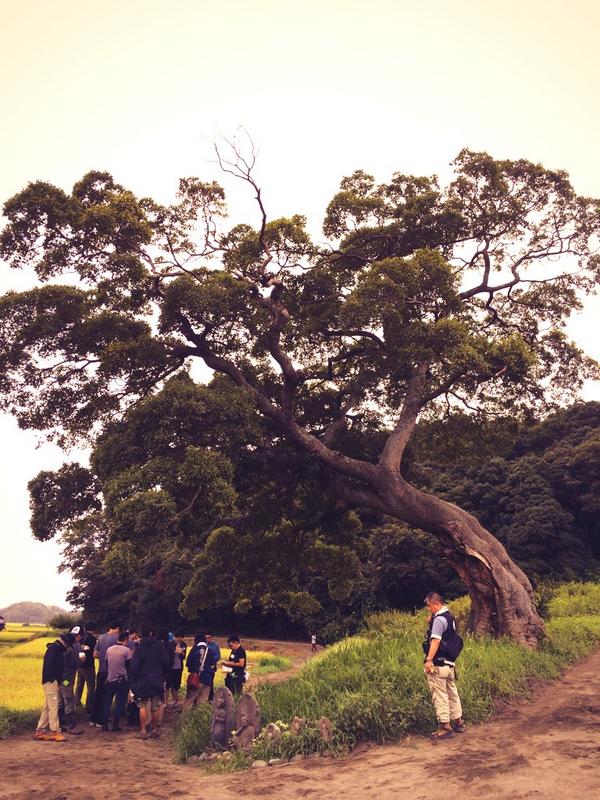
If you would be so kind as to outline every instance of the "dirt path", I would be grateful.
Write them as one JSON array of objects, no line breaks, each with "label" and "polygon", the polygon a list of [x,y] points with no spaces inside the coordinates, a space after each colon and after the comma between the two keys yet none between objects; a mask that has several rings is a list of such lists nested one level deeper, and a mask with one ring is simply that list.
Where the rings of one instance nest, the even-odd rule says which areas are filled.
[{"label": "dirt path", "polygon": [[320,758],[232,775],[208,776],[198,767],[174,765],[167,740],[140,742],[130,733],[111,735],[92,729],[85,735],[61,744],[33,742],[29,736],[0,742],[0,799],[7,800],[154,800],[181,797],[191,800],[217,797],[221,800],[257,800],[261,798],[351,798],[377,797],[386,800],[425,800],[437,795],[447,800],[568,800],[580,796],[592,799],[600,797],[600,705],[599,690],[600,650],[570,669],[560,681],[537,688],[532,701],[507,706],[495,721],[470,728],[465,735],[433,745],[424,739],[414,739],[398,745],[360,748],[349,759],[337,760]]}]

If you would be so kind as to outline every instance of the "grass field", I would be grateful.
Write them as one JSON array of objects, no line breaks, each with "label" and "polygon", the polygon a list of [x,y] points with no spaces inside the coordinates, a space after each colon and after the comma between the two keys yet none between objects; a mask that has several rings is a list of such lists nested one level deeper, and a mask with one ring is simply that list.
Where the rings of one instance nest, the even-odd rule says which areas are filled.
[{"label": "grass field", "polygon": [[[56,636],[40,636],[49,629],[45,626],[41,626],[31,631],[32,626],[28,626],[23,629],[30,632],[28,640],[22,643],[17,643],[0,649],[0,691],[1,705],[12,711],[27,711],[41,708],[43,701],[43,693],[41,685],[41,662],[46,649],[46,645],[54,640]],[[10,629],[9,634],[14,635],[14,631]]]}]

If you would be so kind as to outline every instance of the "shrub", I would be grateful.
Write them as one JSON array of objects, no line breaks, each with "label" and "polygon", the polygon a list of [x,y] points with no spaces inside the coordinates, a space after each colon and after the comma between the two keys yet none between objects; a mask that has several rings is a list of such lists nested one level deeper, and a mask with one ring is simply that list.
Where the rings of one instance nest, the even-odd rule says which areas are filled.
[{"label": "shrub", "polygon": [[177,729],[175,746],[178,763],[184,763],[190,756],[202,753],[210,745],[210,731],[212,711],[210,705],[205,702],[185,712]]},{"label": "shrub", "polygon": [[48,622],[48,626],[53,629],[64,630],[70,629],[75,625],[82,623],[82,617],[80,613],[72,612],[74,613],[60,612],[51,617]]},{"label": "shrub", "polygon": [[5,739],[12,735],[18,734],[29,730],[33,730],[39,718],[39,710],[35,711],[17,711],[0,706],[0,739]]}]

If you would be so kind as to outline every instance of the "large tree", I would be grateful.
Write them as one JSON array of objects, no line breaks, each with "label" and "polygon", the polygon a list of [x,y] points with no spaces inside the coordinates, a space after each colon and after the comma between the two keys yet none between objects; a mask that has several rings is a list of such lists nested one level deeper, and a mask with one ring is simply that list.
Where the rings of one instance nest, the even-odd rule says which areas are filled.
[{"label": "large tree", "polygon": [[[400,466],[418,417],[450,414],[461,404],[478,413],[519,415],[569,398],[597,368],[563,333],[568,313],[580,307],[579,294],[595,289],[600,263],[593,250],[600,228],[599,202],[575,194],[566,174],[525,161],[496,161],[486,154],[462,151],[455,162],[455,179],[442,189],[435,178],[396,174],[384,185],[360,171],[345,179],[327,209],[324,226],[329,244],[312,243],[302,216],[269,220],[250,160],[234,148],[228,160],[221,158],[222,169],[242,179],[255,193],[260,220],[256,229],[244,224],[224,229],[224,193],[219,185],[188,178],[180,182],[178,201],[169,207],[136,197],[105,173],[90,172],[67,193],[45,182],[33,183],[5,204],[6,226],[0,238],[0,254],[14,267],[33,267],[41,284],[26,292],[5,294],[0,303],[0,358],[3,407],[15,414],[22,426],[53,432],[63,444],[83,438],[198,359],[245,391],[276,433],[324,465],[331,490],[346,505],[367,507],[434,534],[471,594],[474,631],[507,635],[534,646],[544,629],[533,604],[531,584],[500,544],[471,514],[408,483]],[[390,432],[376,457],[366,460],[353,453],[345,435],[365,415],[378,415]]]}]

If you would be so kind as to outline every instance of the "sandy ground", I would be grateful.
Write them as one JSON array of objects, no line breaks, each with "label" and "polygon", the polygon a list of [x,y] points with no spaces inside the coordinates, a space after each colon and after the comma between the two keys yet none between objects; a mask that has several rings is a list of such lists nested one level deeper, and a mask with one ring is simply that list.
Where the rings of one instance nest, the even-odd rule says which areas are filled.
[{"label": "sandy ground", "polygon": [[[600,742],[599,651],[568,670],[561,680],[537,687],[531,700],[506,706],[495,720],[469,728],[464,735],[435,744],[417,737],[396,745],[359,747],[347,760],[320,758],[229,775],[209,776],[201,767],[174,765],[168,734],[158,741],[137,741],[132,733],[104,734],[98,729],[86,729],[85,735],[60,743],[39,743],[24,735],[0,743],[0,797],[5,800],[155,800],[180,797],[192,800],[216,797],[225,800],[272,798],[322,798],[326,800],[369,797],[420,800],[441,797],[445,800],[524,800],[570,800],[577,797],[600,798]],[[307,648],[303,644],[294,655],[296,665],[304,659]]]}]

